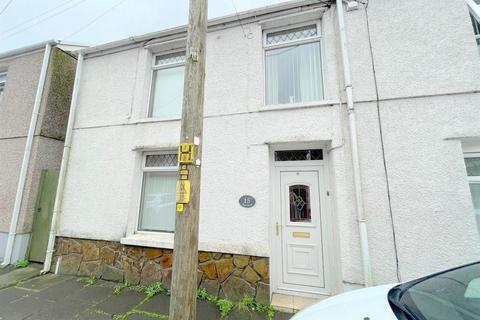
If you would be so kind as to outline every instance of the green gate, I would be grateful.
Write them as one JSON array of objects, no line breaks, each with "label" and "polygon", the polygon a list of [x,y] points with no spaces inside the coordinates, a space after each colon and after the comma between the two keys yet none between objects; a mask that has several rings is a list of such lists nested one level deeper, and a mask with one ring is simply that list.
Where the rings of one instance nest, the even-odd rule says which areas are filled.
[{"label": "green gate", "polygon": [[32,229],[32,233],[30,241],[29,258],[30,261],[40,262],[44,262],[48,241],[54,205],[58,176],[58,172],[50,170],[42,170],[39,186]]}]

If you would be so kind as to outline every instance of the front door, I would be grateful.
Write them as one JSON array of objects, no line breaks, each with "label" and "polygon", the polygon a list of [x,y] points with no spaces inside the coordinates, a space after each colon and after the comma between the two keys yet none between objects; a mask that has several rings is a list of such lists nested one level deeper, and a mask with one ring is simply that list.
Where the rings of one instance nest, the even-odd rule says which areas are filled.
[{"label": "front door", "polygon": [[326,288],[323,239],[322,234],[324,200],[321,196],[321,191],[324,180],[321,169],[314,167],[307,167],[303,168],[279,168],[277,172],[279,179],[279,189],[280,193],[278,197],[280,216],[276,226],[277,231],[277,244],[281,257],[281,269],[278,284],[278,288],[282,290],[290,290],[311,293],[325,293]]},{"label": "front door", "polygon": [[29,260],[37,262],[44,262],[48,241],[53,211],[58,177],[58,171],[43,170],[42,173],[37,196],[37,203],[35,208],[31,239],[30,241]]}]

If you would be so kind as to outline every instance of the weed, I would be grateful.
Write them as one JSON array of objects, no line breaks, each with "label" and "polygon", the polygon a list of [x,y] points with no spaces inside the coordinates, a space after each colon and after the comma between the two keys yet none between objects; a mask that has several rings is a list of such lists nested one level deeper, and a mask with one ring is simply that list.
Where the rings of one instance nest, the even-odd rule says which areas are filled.
[{"label": "weed", "polygon": [[123,289],[123,286],[118,285],[114,287],[114,295],[120,295]]},{"label": "weed", "polygon": [[234,307],[234,303],[232,301],[225,299],[221,299],[216,301],[216,304],[220,311],[221,319],[225,319],[233,308]]},{"label": "weed", "polygon": [[266,313],[267,317],[267,319],[272,320],[275,314],[275,310],[271,306],[267,306],[261,303],[256,302],[253,298],[249,297],[245,297],[238,303],[238,308],[242,311],[246,312],[247,311],[254,311],[259,312]]},{"label": "weed", "polygon": [[159,293],[166,294],[168,293],[168,290],[162,286],[163,285],[159,282],[156,282],[150,285],[145,288],[144,292],[148,298],[151,298]]},{"label": "weed", "polygon": [[25,259],[21,260],[20,260],[16,262],[15,267],[18,268],[24,268],[28,266],[29,265],[29,261]]},{"label": "weed", "polygon": [[246,312],[255,311],[256,311],[256,304],[253,298],[249,297],[245,297],[239,302],[238,306],[239,310]]},{"label": "weed", "polygon": [[114,316],[112,320],[126,320],[128,319],[130,315],[140,315],[145,317],[166,320],[168,319],[168,316],[160,314],[136,309],[133,309],[123,314]]},{"label": "weed", "polygon": [[93,276],[91,276],[89,277],[84,280],[85,282],[84,288],[85,287],[87,287],[95,285],[97,282],[97,278]]},{"label": "weed", "polygon": [[132,286],[128,286],[127,289],[130,291],[132,291],[136,292],[141,293],[145,291],[146,287],[142,285],[136,285]]}]

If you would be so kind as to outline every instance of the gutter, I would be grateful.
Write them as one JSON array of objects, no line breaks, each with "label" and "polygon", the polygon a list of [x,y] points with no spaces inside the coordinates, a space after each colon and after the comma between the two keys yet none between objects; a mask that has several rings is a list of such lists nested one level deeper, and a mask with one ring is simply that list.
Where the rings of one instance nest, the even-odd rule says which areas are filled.
[{"label": "gutter", "polygon": [[353,97],[353,90],[348,52],[347,40],[345,26],[345,21],[343,4],[343,0],[336,0],[338,19],[340,38],[340,45],[342,56],[345,88],[347,103],[347,108],[349,120],[349,126],[352,162],[357,216],[359,228],[361,253],[362,258],[363,274],[365,285],[367,287],[372,285],[372,280],[371,263],[369,251],[368,238],[367,221],[364,209],[360,167],[356,123],[356,118]]},{"label": "gutter", "polygon": [[[14,205],[11,218],[9,231],[4,259],[0,267],[4,267],[10,264],[11,260],[16,232],[18,220],[20,213],[23,196],[27,175],[34,136],[36,129],[37,122],[44,89],[48,66],[50,59],[52,47],[58,42],[50,41],[45,44],[45,51],[35,99],[28,133],[20,172]],[[35,50],[35,46],[30,50]]]},{"label": "gutter", "polygon": [[66,132],[62,159],[56,193],[48,242],[44,265],[41,274],[49,273],[53,256],[58,221],[62,208],[63,195],[64,195],[65,180],[69,162],[73,129],[77,105],[79,87],[83,63],[84,57],[84,52],[80,50],[78,57],[75,76],[69,115]]},{"label": "gutter", "polygon": [[8,58],[22,54],[25,54],[33,52],[41,49],[46,47],[46,45],[51,45],[52,47],[60,43],[58,42],[60,41],[52,40],[42,42],[12,50],[4,52],[5,53],[0,53],[0,60],[3,59]]},{"label": "gutter", "polygon": [[[273,18],[277,16],[283,16],[287,13],[298,13],[316,8],[329,6],[332,0],[294,0],[279,4],[267,6],[225,16],[212,19],[208,21],[208,31],[210,32],[214,30],[221,29],[231,26],[238,26],[242,24],[246,24],[260,21],[267,18]],[[165,40],[171,40],[186,36],[187,29],[186,25],[170,28],[137,36],[133,36],[125,39],[86,48],[84,52],[86,57],[101,55],[114,50],[114,52],[126,50],[139,44],[145,42],[155,39],[161,38]]]}]

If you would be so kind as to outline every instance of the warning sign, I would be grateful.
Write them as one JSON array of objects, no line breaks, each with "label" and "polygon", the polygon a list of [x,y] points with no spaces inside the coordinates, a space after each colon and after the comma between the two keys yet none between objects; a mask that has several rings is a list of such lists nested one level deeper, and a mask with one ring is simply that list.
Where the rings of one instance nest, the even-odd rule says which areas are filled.
[{"label": "warning sign", "polygon": [[177,181],[176,190],[176,203],[185,204],[189,203],[190,199],[190,180],[179,180]]}]

